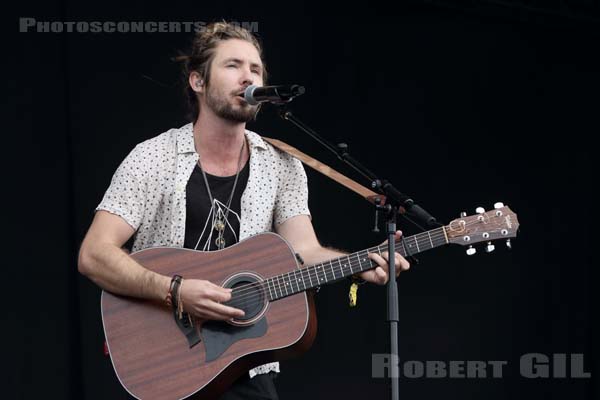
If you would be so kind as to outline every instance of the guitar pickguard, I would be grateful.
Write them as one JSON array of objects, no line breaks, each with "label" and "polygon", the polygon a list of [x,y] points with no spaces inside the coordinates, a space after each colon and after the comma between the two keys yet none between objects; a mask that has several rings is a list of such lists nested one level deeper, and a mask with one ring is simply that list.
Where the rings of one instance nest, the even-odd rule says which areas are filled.
[{"label": "guitar pickguard", "polygon": [[249,326],[240,327],[231,325],[221,321],[206,321],[202,326],[201,331],[202,341],[204,342],[206,359],[205,360],[207,363],[218,358],[234,343],[243,339],[255,338],[263,336],[267,331],[268,325],[265,316],[255,323]]}]

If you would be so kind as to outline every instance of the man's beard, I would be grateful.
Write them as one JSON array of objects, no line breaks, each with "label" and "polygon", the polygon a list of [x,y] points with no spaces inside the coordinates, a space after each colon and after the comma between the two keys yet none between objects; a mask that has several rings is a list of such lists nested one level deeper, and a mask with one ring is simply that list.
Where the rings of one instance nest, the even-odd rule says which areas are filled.
[{"label": "man's beard", "polygon": [[220,95],[209,86],[208,89],[206,99],[206,105],[219,117],[232,122],[245,123],[254,119],[258,111],[257,107],[245,105],[247,106],[242,105],[238,108],[234,108],[232,104],[225,97]]}]

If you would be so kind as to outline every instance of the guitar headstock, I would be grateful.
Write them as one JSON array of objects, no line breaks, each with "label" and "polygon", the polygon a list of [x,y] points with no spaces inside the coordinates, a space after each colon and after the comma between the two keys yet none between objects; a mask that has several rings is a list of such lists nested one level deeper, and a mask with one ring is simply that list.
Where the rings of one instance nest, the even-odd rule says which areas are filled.
[{"label": "guitar headstock", "polygon": [[493,210],[487,212],[480,207],[476,210],[477,214],[468,216],[463,212],[460,218],[454,220],[445,227],[446,232],[449,242],[469,247],[467,254],[471,255],[476,252],[472,245],[482,242],[487,242],[486,251],[490,252],[494,250],[494,245],[490,242],[500,239],[506,239],[506,243],[509,248],[511,247],[510,238],[516,237],[519,224],[516,214],[507,206],[505,206],[501,203],[496,203]]}]

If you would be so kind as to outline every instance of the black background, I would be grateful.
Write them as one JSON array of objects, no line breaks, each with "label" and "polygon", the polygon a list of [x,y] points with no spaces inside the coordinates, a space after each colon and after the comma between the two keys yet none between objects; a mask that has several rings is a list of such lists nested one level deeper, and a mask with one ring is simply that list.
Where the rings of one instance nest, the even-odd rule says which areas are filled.
[{"label": "black background", "polygon": [[[594,299],[598,273],[593,267],[595,245],[594,136],[599,132],[598,111],[600,25],[592,19],[569,18],[509,7],[450,7],[432,2],[413,2],[392,6],[374,2],[336,5],[291,3],[267,5],[250,2],[96,2],[51,1],[21,3],[5,25],[8,95],[7,105],[17,104],[16,114],[4,134],[4,190],[5,242],[3,336],[7,398],[127,399],[102,351],[103,336],[99,308],[100,290],[77,272],[76,258],[79,245],[116,167],[135,144],[185,122],[178,66],[169,59],[188,46],[191,33],[18,33],[18,17],[33,17],[40,21],[255,21],[262,40],[272,83],[301,83],[308,92],[293,102],[294,113],[332,142],[348,142],[351,154],[416,200],[440,220],[448,222],[464,210],[472,214],[478,205],[489,209],[498,200],[510,206],[518,215],[522,227],[509,252],[500,241],[495,252],[467,257],[462,247],[446,247],[419,256],[420,262],[400,277],[400,357],[405,360],[507,360],[503,379],[400,379],[401,398],[598,399],[598,354]],[[388,397],[388,381],[371,378],[371,354],[388,351],[384,288],[368,285],[360,287],[358,308],[348,308],[346,284],[323,288],[316,298],[320,329],[314,347],[300,359],[283,362],[278,387],[282,399]],[[367,202],[308,169],[313,224],[323,244],[354,251],[381,242],[384,237],[372,233],[373,213]],[[530,353],[583,353],[592,379],[526,379],[519,375],[519,356]],[[250,129],[285,141],[358,179],[350,170],[267,107]],[[399,227],[409,234],[417,230],[404,220]]]}]

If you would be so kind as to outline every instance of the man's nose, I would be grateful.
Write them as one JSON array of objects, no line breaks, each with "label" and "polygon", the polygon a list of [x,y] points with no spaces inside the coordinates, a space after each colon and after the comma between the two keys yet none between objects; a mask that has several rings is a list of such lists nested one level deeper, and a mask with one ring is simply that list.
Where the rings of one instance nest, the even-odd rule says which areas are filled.
[{"label": "man's nose", "polygon": [[242,84],[247,86],[253,84],[254,82],[254,77],[252,71],[248,68],[243,68],[243,73],[241,78]]}]

